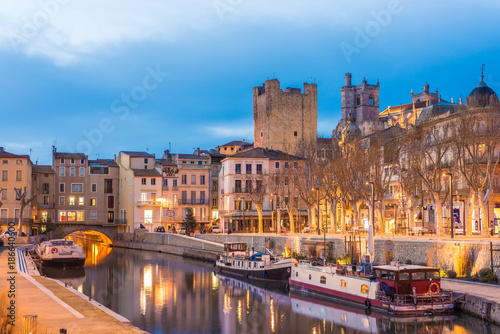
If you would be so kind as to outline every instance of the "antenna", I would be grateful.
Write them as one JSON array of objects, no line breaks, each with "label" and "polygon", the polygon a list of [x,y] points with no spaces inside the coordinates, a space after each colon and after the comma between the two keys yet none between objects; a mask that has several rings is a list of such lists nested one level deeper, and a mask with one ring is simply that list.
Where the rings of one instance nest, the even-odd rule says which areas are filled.
[{"label": "antenna", "polygon": [[171,142],[169,142],[169,152],[171,152]]},{"label": "antenna", "polygon": [[481,73],[481,82],[485,81],[484,80],[484,70],[485,64],[482,64]]}]

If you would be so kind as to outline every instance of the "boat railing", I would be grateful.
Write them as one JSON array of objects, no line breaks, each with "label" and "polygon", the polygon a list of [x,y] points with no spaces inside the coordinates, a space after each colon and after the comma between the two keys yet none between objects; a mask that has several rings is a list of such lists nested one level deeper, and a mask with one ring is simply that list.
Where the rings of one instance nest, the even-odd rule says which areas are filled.
[{"label": "boat railing", "polygon": [[446,293],[442,292],[435,294],[428,293],[424,294],[402,294],[386,295],[384,291],[378,290],[376,294],[376,299],[382,301],[395,304],[396,305],[408,305],[429,304],[433,304],[448,303],[452,302],[451,294]]}]

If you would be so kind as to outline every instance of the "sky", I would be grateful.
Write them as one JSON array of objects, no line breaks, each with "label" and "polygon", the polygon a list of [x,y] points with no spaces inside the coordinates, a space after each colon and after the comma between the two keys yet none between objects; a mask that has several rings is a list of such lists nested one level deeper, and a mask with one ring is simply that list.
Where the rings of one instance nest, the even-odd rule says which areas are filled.
[{"label": "sky", "polygon": [[49,0],[27,1],[4,1],[0,10],[0,102],[2,109],[0,143],[7,151],[18,154],[30,154],[34,163],[51,164],[52,144],[61,152],[83,152],[91,158],[112,158],[121,151],[147,151],[160,157],[166,149],[179,153],[192,153],[195,148],[210,149],[233,140],[253,141],[253,112],[252,89],[269,79],[278,78],[282,87],[303,87],[304,82],[318,83],[318,134],[330,137],[340,118],[340,89],[344,84],[344,74],[351,71],[353,84],[360,84],[365,76],[368,83],[380,82],[380,109],[411,102],[409,91],[420,92],[426,82],[434,92],[437,86],[443,99],[466,97],[480,80],[481,65],[485,63],[485,83],[500,93],[500,25],[498,21],[500,2],[496,0],[463,1],[369,0],[346,1],[334,0],[301,1],[297,0],[186,0],[100,1]]}]

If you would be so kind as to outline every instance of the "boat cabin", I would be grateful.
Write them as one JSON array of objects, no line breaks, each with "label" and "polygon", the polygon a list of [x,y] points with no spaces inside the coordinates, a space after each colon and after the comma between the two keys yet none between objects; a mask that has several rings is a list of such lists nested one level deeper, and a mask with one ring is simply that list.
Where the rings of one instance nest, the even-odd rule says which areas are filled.
[{"label": "boat cabin", "polygon": [[224,245],[224,254],[228,257],[244,256],[246,255],[247,245],[246,243],[238,242],[225,242]]},{"label": "boat cabin", "polygon": [[73,246],[73,242],[72,240],[60,239],[49,240],[50,244],[50,246]]},{"label": "boat cabin", "polygon": [[396,294],[412,294],[415,287],[415,294],[439,293],[440,289],[440,277],[438,268],[414,265],[406,265],[395,263],[391,263],[391,265],[387,265],[375,266],[372,268],[378,282],[382,282],[395,289]]}]

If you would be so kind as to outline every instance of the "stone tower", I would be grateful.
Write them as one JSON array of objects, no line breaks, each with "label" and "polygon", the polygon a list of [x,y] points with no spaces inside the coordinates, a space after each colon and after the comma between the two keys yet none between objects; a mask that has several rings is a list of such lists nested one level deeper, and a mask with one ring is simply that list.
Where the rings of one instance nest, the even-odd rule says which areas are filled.
[{"label": "stone tower", "polygon": [[254,147],[269,148],[275,150],[280,150],[292,154],[298,154],[297,148],[299,144],[312,142],[316,143],[317,137],[317,85],[304,83],[303,94],[300,88],[286,88],[283,92],[280,87],[280,82],[276,79],[266,80],[262,86],[253,88],[254,143]]},{"label": "stone tower", "polygon": [[368,84],[364,78],[362,84],[354,86],[351,83],[352,73],[345,73],[345,86],[341,87],[342,115],[341,124],[346,123],[350,117],[353,122],[358,125],[361,131],[363,137],[381,129],[382,129],[382,125],[379,121],[379,82],[375,85]]}]

